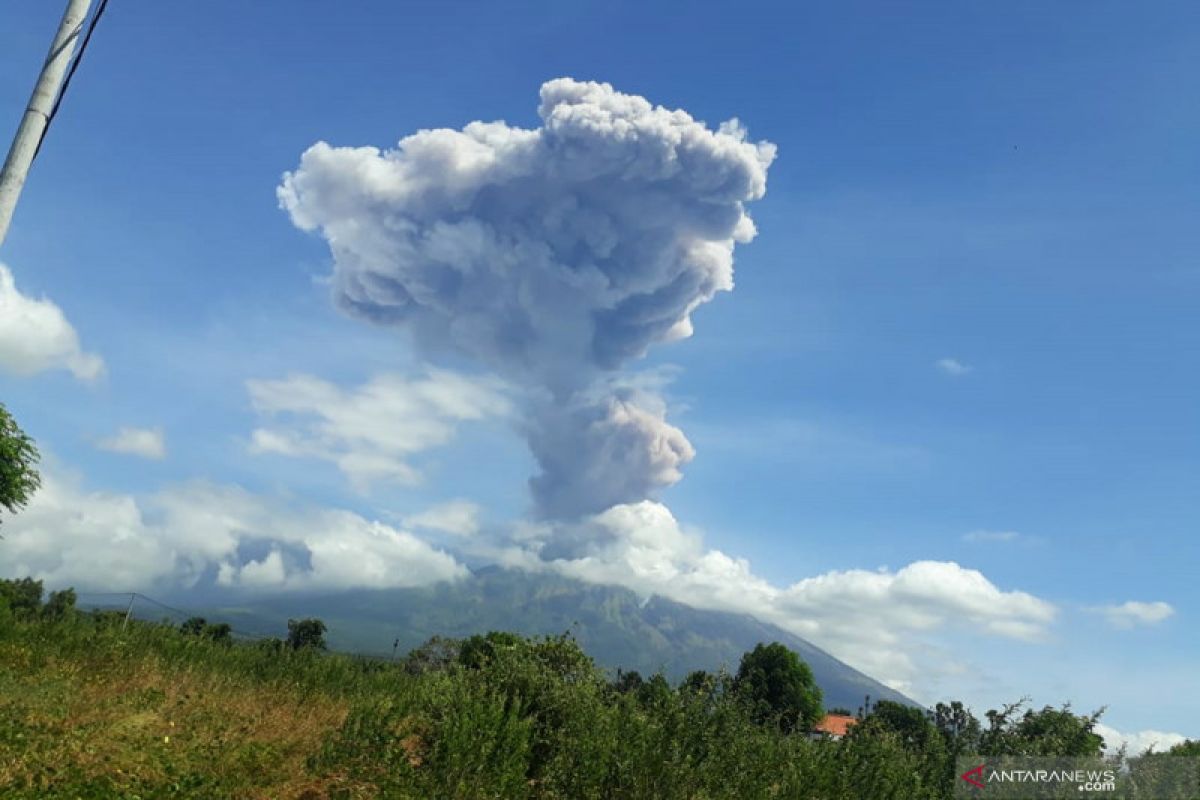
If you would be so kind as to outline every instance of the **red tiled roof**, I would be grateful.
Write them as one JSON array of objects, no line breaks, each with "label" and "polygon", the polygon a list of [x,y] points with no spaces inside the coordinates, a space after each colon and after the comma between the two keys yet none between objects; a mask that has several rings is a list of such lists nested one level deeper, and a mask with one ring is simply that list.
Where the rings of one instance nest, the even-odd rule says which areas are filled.
[{"label": "red tiled roof", "polygon": [[814,732],[819,733],[823,733],[835,736],[844,736],[853,725],[857,724],[858,720],[856,717],[847,715],[839,715],[827,714],[814,728]]}]

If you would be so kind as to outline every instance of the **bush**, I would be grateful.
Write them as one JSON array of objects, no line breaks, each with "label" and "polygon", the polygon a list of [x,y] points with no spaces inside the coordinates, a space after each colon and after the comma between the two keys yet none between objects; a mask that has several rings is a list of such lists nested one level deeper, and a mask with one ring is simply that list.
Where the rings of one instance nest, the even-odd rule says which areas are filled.
[{"label": "bush", "polygon": [[328,649],[324,637],[327,628],[324,622],[319,619],[311,618],[298,620],[289,619],[287,624],[288,628],[288,634],[286,642],[287,646],[294,650],[310,649],[321,650]]},{"label": "bush", "polygon": [[41,607],[41,599],[43,595],[43,585],[41,581],[27,577],[18,580],[14,579],[0,579],[0,595],[6,602],[13,615],[18,618],[29,618],[39,614]]}]

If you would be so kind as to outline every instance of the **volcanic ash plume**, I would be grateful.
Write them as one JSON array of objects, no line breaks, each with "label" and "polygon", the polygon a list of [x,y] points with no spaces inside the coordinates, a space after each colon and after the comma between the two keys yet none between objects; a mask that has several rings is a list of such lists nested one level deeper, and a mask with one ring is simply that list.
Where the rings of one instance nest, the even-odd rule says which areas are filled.
[{"label": "volcanic ash plume", "polygon": [[644,392],[613,389],[605,378],[656,343],[690,336],[692,310],[732,284],[733,247],[756,233],[743,204],[762,197],[775,148],[769,143],[750,143],[736,119],[711,130],[681,110],[671,111],[603,84],[562,79],[547,82],[541,88],[540,127],[529,131],[500,122],[472,122],[462,130],[423,130],[401,140],[394,150],[313,145],[277,192],[297,227],[321,232],[334,254],[334,299],[349,313],[377,323],[409,329],[428,356],[451,351],[471,357],[509,379],[535,388],[526,410],[526,432],[542,472],[530,482],[541,514],[562,520],[644,498],[675,482],[694,452],[681,431],[665,422],[661,400]]}]

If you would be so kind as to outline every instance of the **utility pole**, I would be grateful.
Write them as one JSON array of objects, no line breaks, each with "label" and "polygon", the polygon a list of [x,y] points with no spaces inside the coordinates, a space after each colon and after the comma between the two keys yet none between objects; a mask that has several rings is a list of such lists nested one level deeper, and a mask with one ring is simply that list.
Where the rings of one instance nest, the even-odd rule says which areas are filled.
[{"label": "utility pole", "polygon": [[131,593],[130,601],[122,626],[122,631],[126,628],[130,619],[137,594],[135,593]]},{"label": "utility pole", "polygon": [[83,28],[92,0],[68,0],[68,5],[53,41],[17,133],[0,174],[0,246],[5,239],[15,207],[38,146],[45,131],[63,80],[64,74],[70,62]]}]

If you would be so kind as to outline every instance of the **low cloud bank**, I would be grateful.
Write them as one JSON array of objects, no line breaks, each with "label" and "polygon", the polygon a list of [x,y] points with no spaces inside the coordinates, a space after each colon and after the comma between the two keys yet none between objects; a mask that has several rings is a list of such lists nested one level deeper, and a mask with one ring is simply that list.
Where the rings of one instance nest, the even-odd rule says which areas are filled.
[{"label": "low cloud bank", "polygon": [[121,591],[190,588],[205,580],[232,589],[259,591],[328,590],[417,586],[465,577],[468,570],[451,556],[407,532],[344,510],[315,507],[254,494],[235,486],[197,482],[174,486],[143,499],[116,493],[86,491],[69,478],[49,472],[27,508],[5,521],[1,571],[7,576],[33,576],[54,587],[73,586],[82,591]]}]

